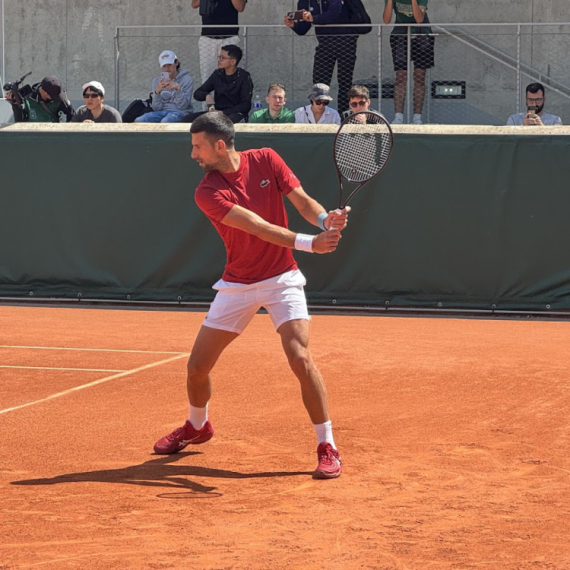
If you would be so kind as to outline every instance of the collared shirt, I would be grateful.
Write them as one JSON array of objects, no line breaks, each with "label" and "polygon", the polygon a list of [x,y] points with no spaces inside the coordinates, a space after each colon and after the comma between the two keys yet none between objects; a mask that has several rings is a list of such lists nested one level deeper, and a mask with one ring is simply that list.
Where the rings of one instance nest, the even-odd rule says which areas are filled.
[{"label": "collared shirt", "polygon": [[249,119],[250,123],[295,123],[295,112],[284,107],[281,110],[279,115],[274,119],[269,112],[269,109],[265,109],[259,110],[254,112]]},{"label": "collared shirt", "polygon": [[325,111],[317,123],[314,116],[311,105],[310,104],[295,110],[295,123],[324,124],[340,124],[341,122],[339,113],[334,109],[328,106],[325,109]]},{"label": "collared shirt", "polygon": [[[560,117],[555,115],[550,114],[543,112],[537,116],[539,116],[544,126],[549,126],[562,125],[562,121]],[[507,122],[507,126],[522,126],[526,113],[518,113],[510,116]]]}]

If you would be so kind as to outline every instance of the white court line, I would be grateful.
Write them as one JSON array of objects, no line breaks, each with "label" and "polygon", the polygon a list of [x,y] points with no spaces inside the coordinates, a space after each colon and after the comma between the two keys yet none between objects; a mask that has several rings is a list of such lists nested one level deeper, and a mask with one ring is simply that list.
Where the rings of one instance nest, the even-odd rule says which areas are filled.
[{"label": "white court line", "polygon": [[130,353],[161,354],[180,354],[180,352],[172,351],[156,351],[134,350],[107,349],[89,348],[54,347],[36,346],[22,346],[4,345],[0,345],[0,348],[19,349],[55,350],[82,351],[107,352]]},{"label": "white court line", "polygon": [[0,410],[0,415],[54,399],[83,389],[91,387],[116,379],[123,377],[164,364],[171,362],[175,360],[188,357],[190,353],[177,353],[177,355],[170,358],[142,366],[141,367],[116,374],[82,385],[54,394],[42,399],[6,409]]},{"label": "white court line", "polygon": [[79,371],[100,372],[125,372],[125,370],[99,369],[72,368],[54,367],[44,367],[26,366],[4,365],[0,365],[0,368],[21,369],[47,370]]}]

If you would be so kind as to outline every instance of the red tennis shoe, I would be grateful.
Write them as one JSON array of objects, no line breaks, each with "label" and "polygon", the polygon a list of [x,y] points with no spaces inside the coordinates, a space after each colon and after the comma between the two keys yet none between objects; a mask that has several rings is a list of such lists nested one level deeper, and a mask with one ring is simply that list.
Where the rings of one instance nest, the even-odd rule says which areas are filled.
[{"label": "red tennis shoe", "polygon": [[317,451],[318,457],[318,465],[313,475],[313,478],[318,479],[327,479],[336,478],[341,475],[342,467],[341,459],[338,450],[334,449],[328,442],[323,442],[319,444]]},{"label": "red tennis shoe", "polygon": [[196,430],[192,425],[188,419],[185,424],[157,441],[154,446],[154,452],[158,454],[169,454],[176,453],[182,450],[189,444],[201,444],[206,442],[212,438],[214,431],[209,421],[205,423],[201,430]]}]

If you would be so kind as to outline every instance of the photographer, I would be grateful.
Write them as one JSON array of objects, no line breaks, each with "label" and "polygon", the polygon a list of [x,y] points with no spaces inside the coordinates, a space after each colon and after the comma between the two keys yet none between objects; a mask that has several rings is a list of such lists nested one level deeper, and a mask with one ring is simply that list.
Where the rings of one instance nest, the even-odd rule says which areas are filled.
[{"label": "photographer", "polygon": [[544,86],[540,83],[531,83],[526,88],[526,98],[527,112],[514,114],[510,116],[507,122],[507,126],[545,126],[562,125],[561,117],[544,112],[545,98]]},{"label": "photographer", "polygon": [[[50,122],[57,123],[61,122],[62,117],[65,116],[67,122],[70,122],[74,114],[73,108],[58,78],[51,76],[47,76],[38,83],[27,89],[23,88],[18,90],[14,94],[14,89],[12,89],[6,94],[6,98],[12,104],[14,116],[16,122]],[[25,93],[22,97],[22,92]]]}]

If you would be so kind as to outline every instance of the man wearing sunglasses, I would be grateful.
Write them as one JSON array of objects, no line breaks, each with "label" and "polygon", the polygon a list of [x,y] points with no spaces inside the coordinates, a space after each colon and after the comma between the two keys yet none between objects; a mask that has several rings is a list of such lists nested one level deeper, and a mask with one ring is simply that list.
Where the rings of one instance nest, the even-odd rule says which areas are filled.
[{"label": "man wearing sunglasses", "polygon": [[526,99],[527,113],[522,113],[514,114],[510,116],[507,122],[507,126],[547,126],[562,125],[561,117],[544,112],[545,98],[545,93],[543,84],[537,82],[529,84],[526,88]]},{"label": "man wearing sunglasses", "polygon": [[85,104],[78,108],[71,122],[98,123],[121,123],[122,119],[120,113],[114,108],[105,104],[104,103],[105,90],[102,84],[97,81],[90,81],[82,86],[84,100]]},{"label": "man wearing sunglasses", "polygon": [[329,107],[329,103],[333,100],[330,94],[330,89],[328,85],[322,83],[318,83],[313,86],[309,95],[310,104],[296,109],[295,114],[295,122],[309,124],[340,124],[340,114],[334,109]]}]

